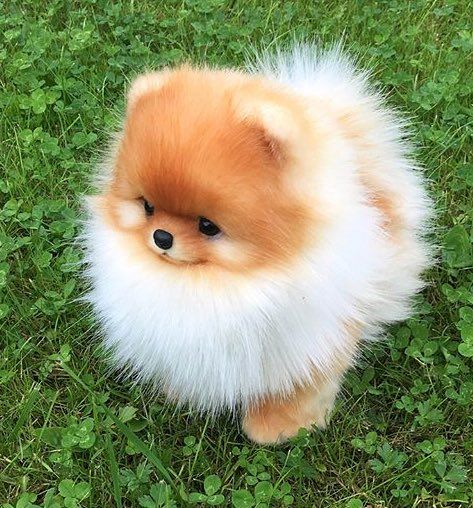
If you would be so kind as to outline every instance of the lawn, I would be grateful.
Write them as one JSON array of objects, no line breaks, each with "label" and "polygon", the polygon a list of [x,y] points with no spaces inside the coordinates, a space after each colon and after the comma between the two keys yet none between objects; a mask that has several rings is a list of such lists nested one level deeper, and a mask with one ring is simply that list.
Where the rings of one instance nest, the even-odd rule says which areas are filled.
[{"label": "lawn", "polygon": [[[468,0],[288,1],[243,0],[117,1],[94,0],[4,1],[0,9],[0,506],[21,508],[214,506],[253,507],[440,507],[473,506],[472,458],[473,452],[473,251],[473,166],[472,162],[473,44],[472,4]],[[113,379],[97,346],[97,331],[89,309],[78,300],[85,288],[80,276],[81,252],[75,241],[80,229],[80,198],[90,189],[89,175],[120,116],[127,82],[139,71],[187,61],[240,66],[248,49],[310,38],[327,45],[343,36],[347,50],[358,57],[360,65],[373,69],[373,81],[389,93],[389,102],[410,117],[419,160],[424,166],[438,210],[434,240],[439,246],[439,264],[428,273],[429,286],[418,299],[416,317],[389,330],[385,341],[373,347],[347,379],[330,426],[324,433],[303,434],[281,447],[260,447],[248,442],[230,416],[209,420],[149,398],[144,391]]]}]

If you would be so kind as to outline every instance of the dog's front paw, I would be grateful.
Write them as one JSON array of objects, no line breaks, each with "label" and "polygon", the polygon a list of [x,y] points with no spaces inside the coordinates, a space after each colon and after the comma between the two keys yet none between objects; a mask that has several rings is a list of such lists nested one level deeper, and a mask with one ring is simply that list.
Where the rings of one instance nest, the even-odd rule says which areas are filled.
[{"label": "dog's front paw", "polygon": [[333,406],[339,386],[338,378],[326,383],[320,388],[308,387],[299,389],[291,396],[284,399],[274,398],[269,398],[250,408],[245,415],[242,423],[244,431],[251,440],[261,444],[279,443],[297,435],[300,428],[312,429],[312,425],[324,430]]},{"label": "dog's front paw", "polygon": [[272,412],[262,412],[257,410],[248,412],[243,419],[243,429],[247,436],[253,441],[260,444],[273,444],[282,442],[296,435],[299,429],[305,425],[296,419],[283,412],[276,411]]}]

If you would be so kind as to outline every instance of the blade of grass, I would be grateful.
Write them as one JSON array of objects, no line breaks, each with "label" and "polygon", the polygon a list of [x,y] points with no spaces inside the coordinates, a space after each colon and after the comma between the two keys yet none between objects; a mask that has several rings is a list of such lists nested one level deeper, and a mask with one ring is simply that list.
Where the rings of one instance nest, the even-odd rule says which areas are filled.
[{"label": "blade of grass", "polygon": [[120,489],[118,466],[115,455],[111,437],[110,434],[107,434],[106,441],[105,439],[106,445],[107,454],[110,466],[110,473],[112,478],[113,490],[113,494],[116,505],[117,508],[122,508],[121,490]]},{"label": "blade of grass", "polygon": [[[128,439],[132,443],[133,447],[147,457],[150,461],[162,475],[173,487],[177,492],[176,486],[167,469],[162,463],[155,453],[147,447],[143,441],[130,429],[113,414],[107,407],[103,407],[106,413],[113,421],[118,428]],[[176,474],[171,471],[174,476],[178,478]]]},{"label": "blade of grass", "polygon": [[28,398],[21,411],[17,421],[9,435],[8,441],[12,441],[15,440],[22,426],[23,426],[32,410],[33,407],[38,397],[39,393],[39,385],[33,385],[33,387],[28,397]]}]

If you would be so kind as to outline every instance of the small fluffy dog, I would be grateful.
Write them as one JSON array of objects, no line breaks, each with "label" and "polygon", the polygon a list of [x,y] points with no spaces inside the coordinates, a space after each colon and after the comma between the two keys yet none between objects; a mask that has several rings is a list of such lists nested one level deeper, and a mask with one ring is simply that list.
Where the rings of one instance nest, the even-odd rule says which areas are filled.
[{"label": "small fluffy dog", "polygon": [[150,382],[174,400],[215,413],[225,408],[242,410],[244,432],[255,442],[273,443],[295,435],[300,427],[324,427],[346,370],[355,362],[363,341],[379,337],[383,325],[404,319],[411,313],[411,297],[423,286],[420,276],[431,260],[428,244],[423,238],[430,207],[423,180],[405,144],[402,124],[367,83],[366,74],[356,72],[348,59],[335,50],[319,56],[312,46],[303,46],[261,58],[246,71],[185,66],[138,76],[129,89],[125,121],[107,163],[102,166],[99,194],[90,198],[86,232],[88,275],[92,285],[89,297],[103,326],[106,344],[119,368],[141,382]]}]

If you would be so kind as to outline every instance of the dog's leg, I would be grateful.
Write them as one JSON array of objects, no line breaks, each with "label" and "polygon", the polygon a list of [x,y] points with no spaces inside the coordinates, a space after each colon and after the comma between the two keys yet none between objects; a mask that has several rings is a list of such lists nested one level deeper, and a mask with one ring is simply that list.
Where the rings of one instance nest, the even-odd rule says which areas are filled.
[{"label": "dog's leg", "polygon": [[301,427],[310,429],[313,424],[320,428],[325,428],[339,390],[343,374],[338,372],[330,378],[323,378],[318,375],[314,375],[314,383],[309,386],[298,388],[289,396],[282,398],[272,396],[265,399],[249,408],[246,413],[243,420],[243,429],[249,438],[258,443],[278,443],[296,435]]}]

